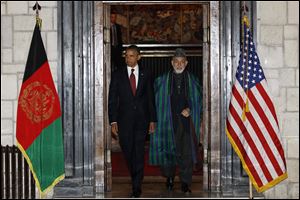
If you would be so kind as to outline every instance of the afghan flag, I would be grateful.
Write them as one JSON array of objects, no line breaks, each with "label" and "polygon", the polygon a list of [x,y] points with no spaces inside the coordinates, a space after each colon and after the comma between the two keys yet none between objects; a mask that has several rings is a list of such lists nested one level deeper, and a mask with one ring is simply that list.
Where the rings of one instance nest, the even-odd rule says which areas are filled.
[{"label": "afghan flag", "polygon": [[38,24],[35,27],[27,61],[21,89],[18,101],[16,133],[17,144],[23,155],[25,157],[33,175],[41,196],[43,196],[59,182],[64,179],[64,157],[62,131],[61,112],[59,99],[52,77],[47,57],[41,36],[40,30]]}]

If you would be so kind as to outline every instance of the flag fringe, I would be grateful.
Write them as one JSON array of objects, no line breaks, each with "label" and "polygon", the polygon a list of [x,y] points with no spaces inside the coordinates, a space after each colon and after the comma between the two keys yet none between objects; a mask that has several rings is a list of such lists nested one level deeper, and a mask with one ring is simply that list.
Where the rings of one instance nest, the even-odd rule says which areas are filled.
[{"label": "flag fringe", "polygon": [[56,178],[52,183],[52,184],[42,191],[41,188],[40,183],[35,172],[30,159],[26,152],[20,143],[17,140],[17,145],[19,149],[22,153],[27,162],[30,169],[32,173],[36,183],[36,185],[39,191],[41,199],[42,198],[44,198],[49,191],[57,184],[66,177],[64,173]]},{"label": "flag fringe", "polygon": [[231,136],[227,128],[226,129],[226,133],[233,148],[237,154],[240,159],[242,163],[242,165],[244,169],[248,175],[252,183],[256,189],[259,193],[263,192],[272,187],[278,183],[288,178],[287,172],[284,173],[280,176],[273,180],[267,184],[263,186],[259,187],[257,183],[251,173],[247,165],[246,164],[245,160],[243,158],[242,154]]},{"label": "flag fringe", "polygon": [[283,173],[282,175],[268,183],[268,184],[265,185],[260,188],[259,188],[258,192],[263,192],[277,184],[282,181],[286,179],[287,178],[288,178],[287,172]]}]

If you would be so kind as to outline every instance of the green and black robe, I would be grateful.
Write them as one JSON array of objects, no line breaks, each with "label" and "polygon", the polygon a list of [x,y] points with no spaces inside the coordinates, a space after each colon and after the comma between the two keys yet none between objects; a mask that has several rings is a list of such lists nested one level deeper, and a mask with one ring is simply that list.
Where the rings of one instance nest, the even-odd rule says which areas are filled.
[{"label": "green and black robe", "polygon": [[[155,98],[157,117],[157,126],[155,131],[150,137],[149,164],[152,165],[176,165],[176,154],[173,124],[172,124],[171,101],[171,83],[170,72],[156,78],[154,84]],[[188,94],[187,96],[189,107],[191,110],[191,121],[190,125],[191,137],[191,141],[193,160],[195,164],[199,162],[197,154],[197,145],[199,144],[200,130],[200,126],[202,107],[202,93],[199,81],[195,76],[188,72],[187,73]]]}]

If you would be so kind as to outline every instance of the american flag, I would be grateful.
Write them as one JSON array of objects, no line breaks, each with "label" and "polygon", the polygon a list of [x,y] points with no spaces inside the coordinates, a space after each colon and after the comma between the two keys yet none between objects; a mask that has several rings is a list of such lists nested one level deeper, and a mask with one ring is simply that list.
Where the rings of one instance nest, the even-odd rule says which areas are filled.
[{"label": "american flag", "polygon": [[282,146],[280,132],[275,110],[268,89],[268,85],[261,66],[250,31],[249,24],[246,15],[243,19],[243,41],[238,68],[237,69],[235,82],[232,88],[232,92],[226,124],[226,133],[235,151],[241,159],[243,167],[247,173],[252,183],[259,193],[268,189],[287,178],[286,164],[283,147]]}]

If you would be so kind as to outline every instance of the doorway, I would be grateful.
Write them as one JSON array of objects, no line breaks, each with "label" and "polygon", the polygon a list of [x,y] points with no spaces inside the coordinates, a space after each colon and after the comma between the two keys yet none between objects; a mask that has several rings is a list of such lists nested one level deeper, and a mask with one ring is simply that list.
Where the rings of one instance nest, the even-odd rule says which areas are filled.
[{"label": "doorway", "polygon": [[[155,78],[171,69],[171,58],[175,49],[179,47],[185,49],[188,57],[188,69],[199,78],[203,91],[203,100],[207,94],[203,81],[207,79],[209,50],[208,46],[209,36],[209,3],[205,2],[197,3],[193,2],[184,4],[179,2],[178,4],[170,3],[165,4],[159,3],[137,2],[133,3],[115,3],[103,4],[104,37],[104,53],[110,52],[110,14],[112,12],[117,15],[117,23],[121,25],[122,29],[123,51],[129,44],[135,44],[140,47],[142,56],[140,64],[145,67],[149,68]],[[106,191],[114,191],[112,186],[116,177],[128,177],[128,172],[127,167],[117,140],[111,136],[109,125],[106,130],[106,134],[107,150],[110,163],[106,163]],[[149,138],[147,138],[145,149],[145,177],[155,177],[155,181],[166,181],[161,177],[159,167],[148,165],[148,149]],[[106,67],[107,87],[108,88],[111,71],[110,65],[112,61],[109,53],[105,55],[103,61]],[[203,170],[194,172],[194,176],[195,181],[201,182],[201,187],[203,187]],[[200,142],[206,145],[208,140],[204,141],[205,129],[203,125]],[[203,104],[202,108],[207,109],[206,105]],[[202,151],[202,157],[204,161],[204,151]]]}]

